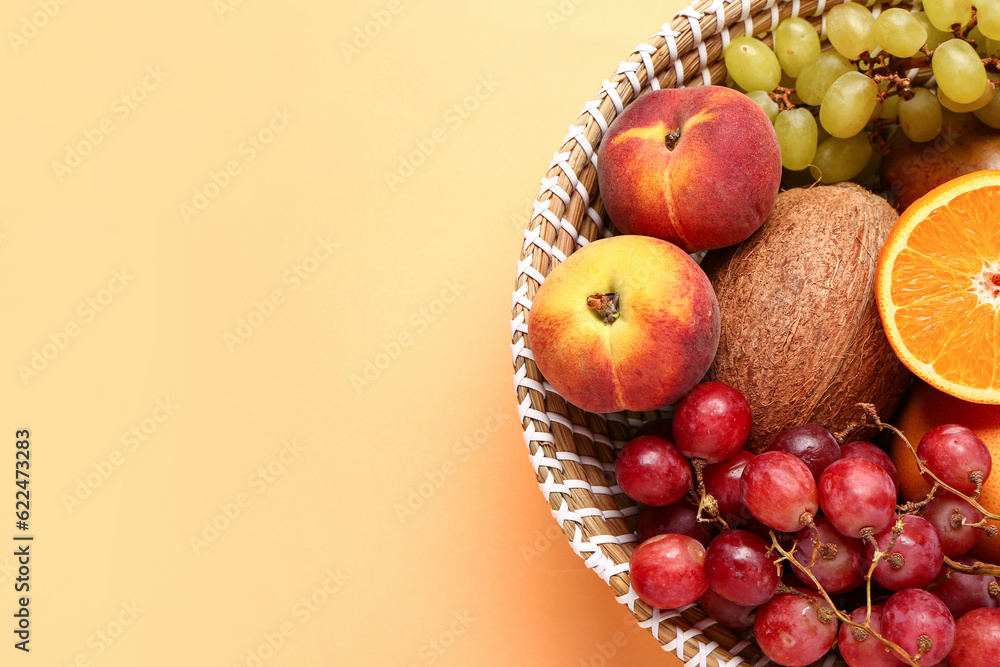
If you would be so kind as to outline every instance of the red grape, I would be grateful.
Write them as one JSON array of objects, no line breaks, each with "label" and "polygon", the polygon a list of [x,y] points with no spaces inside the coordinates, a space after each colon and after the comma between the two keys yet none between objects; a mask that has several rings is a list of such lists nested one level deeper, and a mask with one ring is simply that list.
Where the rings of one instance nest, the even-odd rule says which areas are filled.
[{"label": "red grape", "polygon": [[[991,593],[991,583],[994,590],[1000,592],[997,588],[997,582],[995,576],[970,574],[953,571],[945,565],[937,579],[948,573],[948,578],[928,589],[943,601],[956,619],[975,608],[1000,606],[996,593]],[[973,558],[965,556],[959,556],[954,560],[963,565],[972,566],[979,562]]]},{"label": "red grape", "polygon": [[741,492],[748,511],[762,523],[776,530],[790,532],[796,531],[805,524],[805,514],[815,515],[819,507],[816,483],[808,467],[797,457],[786,452],[768,451],[757,456],[745,466],[741,479]]},{"label": "red grape", "polygon": [[821,426],[814,424],[807,424],[789,428],[777,434],[768,445],[768,451],[781,451],[789,453],[800,458],[808,467],[817,481],[825,468],[833,462],[842,458],[840,447],[831,433]]},{"label": "red grape", "polygon": [[710,586],[698,601],[699,606],[710,616],[720,624],[728,628],[740,630],[752,627],[754,621],[749,617],[757,607],[751,606],[744,606],[728,600],[717,593]]},{"label": "red grape", "polygon": [[950,667],[995,667],[1000,659],[1000,609],[992,608],[971,610],[956,622],[954,647],[949,655]]},{"label": "red grape", "polygon": [[638,519],[637,532],[639,540],[643,542],[656,535],[673,533],[686,535],[699,541],[706,548],[713,537],[706,523],[697,521],[697,509],[686,501],[681,501],[671,505],[654,507],[645,507],[640,510]]},{"label": "red grape", "polygon": [[[754,633],[759,646],[766,656],[776,663],[786,667],[803,667],[816,661],[829,651],[837,637],[838,620],[823,600],[813,593],[803,590],[801,594],[783,593],[776,595],[757,610],[754,622]],[[816,606],[817,601],[824,610],[822,621]]]},{"label": "red grape", "polygon": [[693,476],[690,463],[671,442],[655,436],[642,436],[630,440],[619,453],[615,465],[615,471],[618,483],[624,493],[634,500],[645,505],[660,506],[673,504],[682,499],[691,487]]},{"label": "red grape", "polygon": [[[892,591],[899,591],[906,588],[921,588],[935,580],[943,564],[943,554],[939,537],[930,523],[921,517],[913,515],[903,515],[902,520],[902,532],[896,539],[891,551],[884,555],[876,566],[873,577],[879,584]],[[885,551],[893,538],[893,527],[891,526],[875,536],[879,549]],[[866,558],[870,563],[874,556],[874,546],[866,543]]]},{"label": "red grape", "polygon": [[725,461],[707,465],[702,473],[706,492],[713,496],[717,503],[720,517],[732,528],[745,525],[751,516],[744,503],[740,488],[740,480],[746,464],[756,456],[748,450],[741,450]]},{"label": "red grape", "polygon": [[848,537],[860,537],[862,529],[869,527],[875,532],[881,531],[892,523],[895,515],[895,491],[890,476],[874,462],[858,457],[850,457],[836,461],[828,466],[821,476],[818,485],[819,501],[825,515],[837,531]]},{"label": "red grape", "polygon": [[[889,649],[879,640],[867,633],[861,634],[863,638],[859,641],[858,636],[861,632],[844,623],[840,628],[838,637],[839,641],[838,646],[841,655],[850,667],[899,667],[904,664],[900,659],[895,651]],[[869,626],[875,634],[881,634],[882,616],[882,607],[878,605],[872,605]],[[851,612],[850,618],[853,623],[863,624],[867,613],[867,606],[862,606]]]},{"label": "red grape", "polygon": [[887,472],[893,480],[894,487],[898,497],[899,487],[898,472],[893,462],[887,453],[879,447],[869,442],[863,441],[851,441],[841,446],[841,453],[844,458],[851,457],[857,457],[864,458],[871,461]]},{"label": "red grape", "polygon": [[653,606],[668,609],[678,608],[694,602],[703,595],[709,584],[704,572],[705,549],[698,541],[685,535],[666,534],[656,536],[640,544],[633,553],[630,562],[630,574],[632,588],[640,599]]},{"label": "red grape", "polygon": [[[943,554],[952,557],[966,553],[975,545],[981,533],[978,529],[961,524],[962,518],[968,523],[976,523],[982,520],[983,514],[964,499],[949,493],[942,491],[937,493],[931,501],[925,508],[922,516],[931,523],[941,539]],[[953,520],[959,522],[958,528],[952,524]],[[956,510],[960,516],[956,518],[954,514]]]},{"label": "red grape", "polygon": [[718,382],[705,382],[698,385],[677,403],[674,414],[673,433],[676,446],[688,457],[704,459],[711,463],[721,462],[731,457],[742,447],[749,437],[752,425],[752,418],[749,404],[741,392],[731,386]]},{"label": "red grape", "polygon": [[913,658],[917,655],[923,643],[925,650],[917,663],[923,666],[933,665],[947,656],[951,649],[955,639],[955,621],[945,604],[933,594],[919,588],[909,588],[892,594],[883,605],[882,624],[882,633],[885,638],[897,644]]},{"label": "red grape", "polygon": [[705,574],[712,589],[728,600],[744,606],[756,606],[764,603],[772,597],[780,581],[780,567],[775,565],[776,555],[767,556],[769,544],[762,538],[745,530],[735,529],[722,532],[712,540],[707,549],[705,561]]},{"label": "red grape", "polygon": [[[991,455],[985,445],[971,429],[957,424],[945,424],[932,429],[923,436],[917,448],[917,457],[925,462],[927,468],[943,482],[962,493],[971,494],[976,491],[976,484],[969,476],[977,472],[982,475],[982,483],[988,478],[991,470]],[[934,481],[924,474],[929,484]]]},{"label": "red grape", "polygon": [[[826,545],[832,545],[837,553],[831,558],[824,558],[821,552],[817,553],[810,571],[826,592],[833,594],[848,591],[862,583],[866,567],[864,560],[864,545],[862,540],[845,537],[834,529],[827,518],[821,517],[814,521],[821,542]],[[798,562],[808,567],[814,551],[811,530],[807,527],[801,529],[795,536],[798,541],[794,556]],[[816,588],[810,579],[796,567],[790,567],[803,584],[811,588]]]}]

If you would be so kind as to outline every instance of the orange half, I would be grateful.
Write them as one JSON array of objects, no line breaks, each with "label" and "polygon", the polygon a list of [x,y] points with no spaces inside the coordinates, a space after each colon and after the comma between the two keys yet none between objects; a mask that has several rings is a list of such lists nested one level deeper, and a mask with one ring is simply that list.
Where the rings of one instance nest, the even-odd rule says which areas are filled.
[{"label": "orange half", "polygon": [[952,180],[932,190],[907,208],[897,221],[881,251],[876,276],[876,297],[886,335],[900,360],[919,377],[944,392],[967,401],[1000,405],[1000,169],[972,173]]}]

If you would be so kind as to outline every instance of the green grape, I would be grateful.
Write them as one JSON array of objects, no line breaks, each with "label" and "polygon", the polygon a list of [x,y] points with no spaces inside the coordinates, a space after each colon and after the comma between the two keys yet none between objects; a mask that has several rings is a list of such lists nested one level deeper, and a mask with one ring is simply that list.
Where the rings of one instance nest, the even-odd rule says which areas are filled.
[{"label": "green grape", "polygon": [[960,39],[952,39],[941,44],[935,51],[932,58],[932,70],[940,90],[944,91],[951,100],[961,104],[972,103],[980,97],[987,82],[985,67],[971,45]]},{"label": "green grape", "polygon": [[875,21],[871,13],[865,6],[852,2],[833,7],[827,14],[826,26],[828,39],[837,52],[849,59],[858,59],[863,52],[872,52],[877,46],[874,29]]},{"label": "green grape", "polygon": [[882,12],[875,22],[875,39],[880,47],[892,55],[903,58],[908,58],[917,54],[927,38],[927,31],[915,17],[908,11],[898,8],[892,8]]},{"label": "green grape", "polygon": [[816,121],[812,114],[807,109],[797,108],[780,112],[774,123],[775,130],[781,151],[782,167],[794,171],[805,169],[812,161],[816,151],[818,132]]},{"label": "green grape", "polygon": [[[878,117],[884,120],[891,120],[899,117],[899,95],[893,95],[884,99]],[[877,86],[880,93],[889,87],[889,81],[884,81]]]},{"label": "green grape", "polygon": [[899,95],[893,95],[883,100],[881,112],[879,115],[879,119],[889,120],[898,118],[898,107],[900,99]]},{"label": "green grape", "polygon": [[828,88],[843,74],[856,70],[845,57],[834,51],[828,51],[822,53],[808,65],[804,69],[796,81],[796,89],[797,93],[804,103],[813,106],[820,104]]},{"label": "green grape", "polygon": [[929,51],[933,51],[937,46],[943,42],[953,38],[951,30],[945,31],[940,30],[933,25],[925,11],[913,13],[914,18],[925,28],[927,35],[925,43]]},{"label": "green grape", "polygon": [[781,76],[781,68],[777,58],[772,50],[763,42],[751,37],[740,37],[732,40],[725,50],[724,59],[728,71],[738,85],[746,91],[762,90],[767,91],[773,91],[779,84]]},{"label": "green grape", "polygon": [[986,37],[985,44],[985,48],[988,55],[997,55],[1000,51],[1000,40],[994,40]]},{"label": "green grape", "polygon": [[871,79],[857,71],[844,73],[832,84],[823,97],[820,107],[820,122],[833,137],[846,138],[852,137],[860,132],[869,121],[877,102],[878,85]]},{"label": "green grape", "polygon": [[764,91],[752,91],[746,95],[759,106],[764,112],[773,124],[779,113],[779,107],[777,103],[771,99],[768,93]]},{"label": "green grape", "polygon": [[1000,39],[1000,0],[976,0],[975,4],[977,11],[977,26],[984,36],[991,39]]},{"label": "green grape", "polygon": [[988,54],[988,48],[986,42],[986,38],[982,33],[977,25],[969,32],[968,39],[969,39],[975,42],[974,48],[977,54],[981,57],[986,57]]},{"label": "green grape", "polygon": [[936,138],[940,132],[942,125],[942,111],[938,100],[931,92],[924,88],[913,88],[914,96],[909,100],[901,100],[898,105],[898,111],[900,126],[906,137],[915,142],[925,142]]},{"label": "green grape", "polygon": [[1000,95],[994,95],[986,105],[974,111],[973,114],[982,122],[992,128],[1000,128]]},{"label": "green grape", "polygon": [[929,20],[937,29],[951,33],[951,25],[957,24],[964,26],[971,20],[972,12],[972,0],[924,0],[923,7]]},{"label": "green grape", "polygon": [[868,163],[871,156],[872,148],[868,136],[864,134],[858,134],[849,138],[842,138],[832,137],[819,144],[813,159],[813,166],[809,167],[811,174],[823,183],[835,183],[851,179],[860,174]]},{"label": "green grape", "polygon": [[873,122],[879,118],[880,118],[884,105],[882,101],[877,100],[875,105],[868,119],[868,123]]},{"label": "green grape", "polygon": [[974,111],[987,105],[994,97],[995,88],[992,84],[988,84],[984,89],[983,93],[978,99],[971,103],[965,104],[956,103],[947,96],[944,91],[938,89],[938,100],[941,106],[952,111],[960,113]]},{"label": "green grape", "polygon": [[794,78],[799,76],[806,65],[813,61],[820,52],[821,48],[818,33],[809,21],[796,17],[792,17],[781,22],[773,33],[775,53],[783,70],[790,76]]}]

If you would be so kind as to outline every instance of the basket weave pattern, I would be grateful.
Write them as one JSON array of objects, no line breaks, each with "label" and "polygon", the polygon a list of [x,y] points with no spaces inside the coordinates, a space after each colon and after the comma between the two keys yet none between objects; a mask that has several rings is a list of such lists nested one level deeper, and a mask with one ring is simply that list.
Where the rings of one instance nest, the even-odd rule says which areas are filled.
[{"label": "basket weave pattern", "polygon": [[[545,276],[572,252],[592,241],[616,233],[604,211],[597,188],[596,153],[600,140],[615,117],[641,93],[662,88],[725,83],[726,71],[721,54],[732,38],[769,32],[788,16],[802,16],[815,24],[825,44],[825,12],[842,0],[694,0],[645,43],[639,44],[592,100],[588,101],[551,161],[535,202],[517,267],[511,326],[514,382],[523,434],[542,493],[575,552],[610,586],[618,602],[627,606],[641,627],[649,630],[662,646],[690,666],[719,667],[769,664],[755,645],[716,623],[694,604],[678,610],[653,609],[637,598],[629,583],[629,559],[638,541],[634,529],[638,506],[622,492],[614,477],[614,457],[638,425],[658,415],[627,413],[592,415],[569,404],[545,382],[534,362],[527,337],[527,317],[533,298]],[[847,664],[832,654],[815,664],[829,666]],[[911,8],[909,3],[891,2],[885,5]],[[880,5],[869,5],[877,17]]]}]

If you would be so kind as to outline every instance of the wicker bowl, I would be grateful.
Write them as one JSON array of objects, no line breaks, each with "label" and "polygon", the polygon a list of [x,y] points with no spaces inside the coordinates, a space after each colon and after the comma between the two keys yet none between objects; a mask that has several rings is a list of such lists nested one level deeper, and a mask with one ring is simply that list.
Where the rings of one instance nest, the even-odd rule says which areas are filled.
[{"label": "wicker bowl", "polygon": [[[748,33],[761,36],[789,16],[803,16],[815,25],[825,46],[825,12],[842,0],[696,0],[632,52],[587,104],[555,154],[541,183],[517,265],[511,326],[515,389],[524,438],[542,493],[575,552],[609,585],[618,602],[627,605],[641,627],[649,630],[662,646],[690,666],[731,667],[742,664],[763,665],[769,662],[752,642],[713,621],[695,604],[675,611],[652,608],[637,598],[629,583],[629,559],[638,542],[635,530],[638,507],[618,488],[614,475],[614,457],[638,425],[658,415],[629,413],[589,414],[567,403],[545,381],[534,362],[527,335],[527,315],[538,287],[552,268],[585,243],[617,233],[604,213],[597,185],[596,152],[604,132],[617,115],[639,95],[651,89],[725,83],[726,69],[721,55],[729,40]],[[847,665],[834,654],[830,654],[815,665]],[[882,5],[869,5],[876,17]],[[911,4],[890,4],[909,9]]]}]

